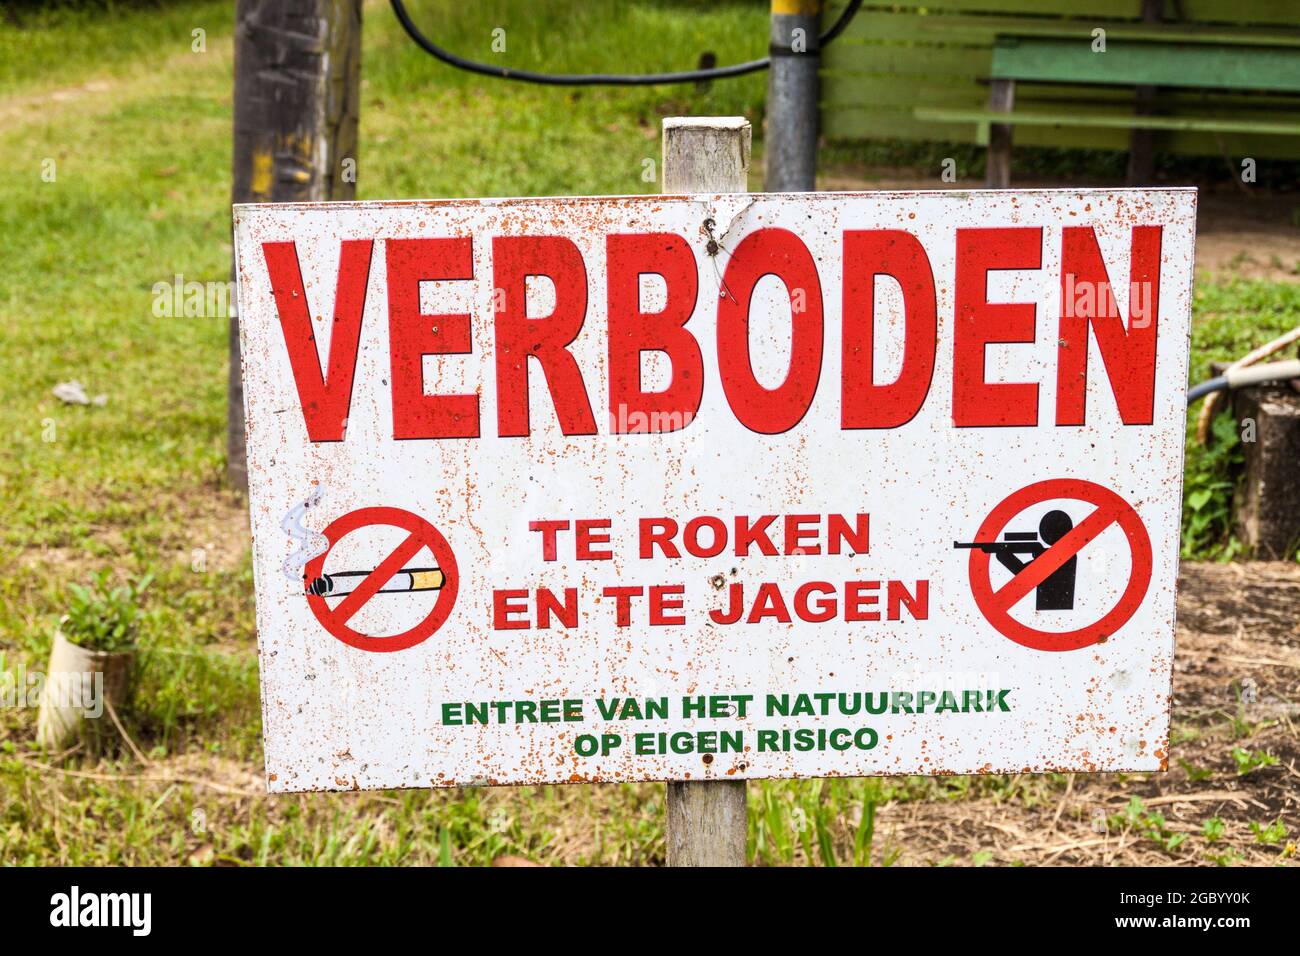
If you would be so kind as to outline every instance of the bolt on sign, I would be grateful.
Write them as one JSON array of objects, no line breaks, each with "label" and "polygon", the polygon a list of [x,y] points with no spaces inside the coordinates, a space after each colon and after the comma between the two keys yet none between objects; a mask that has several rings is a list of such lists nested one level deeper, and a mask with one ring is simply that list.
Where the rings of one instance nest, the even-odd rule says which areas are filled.
[{"label": "bolt on sign", "polygon": [[570,198],[236,206],[235,219],[268,787],[274,791],[486,784],[1163,768],[1167,754],[1196,192],[1158,189]]}]

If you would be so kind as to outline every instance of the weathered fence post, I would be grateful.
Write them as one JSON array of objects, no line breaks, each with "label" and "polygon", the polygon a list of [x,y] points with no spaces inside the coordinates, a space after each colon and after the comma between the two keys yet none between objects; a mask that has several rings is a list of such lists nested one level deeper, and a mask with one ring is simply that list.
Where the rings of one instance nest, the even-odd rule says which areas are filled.
[{"label": "weathered fence post", "polygon": [[[345,200],[355,198],[359,106],[362,0],[238,0],[236,8],[232,203]],[[237,316],[231,316],[229,329],[228,444],[227,478],[232,488],[247,491],[243,397]]]},{"label": "weathered fence post", "polygon": [[766,116],[764,189],[770,192],[812,191],[814,187],[818,132],[819,48],[819,17],[822,0],[771,0],[770,59]]},{"label": "weathered fence post", "polygon": [[[667,783],[667,861],[669,866],[745,866],[747,854],[746,782],[742,781],[690,781]],[[740,117],[708,117],[704,118],[667,118],[663,121],[662,190],[665,194],[746,192],[752,131],[748,121]]]}]

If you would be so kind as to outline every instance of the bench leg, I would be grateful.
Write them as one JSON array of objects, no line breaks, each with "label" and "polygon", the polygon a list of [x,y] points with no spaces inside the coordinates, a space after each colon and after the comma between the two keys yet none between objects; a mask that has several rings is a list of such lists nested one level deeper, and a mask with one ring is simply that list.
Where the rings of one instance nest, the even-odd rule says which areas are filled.
[{"label": "bench leg", "polygon": [[1153,131],[1148,129],[1134,129],[1131,133],[1129,158],[1126,181],[1129,186],[1142,186],[1149,185],[1154,175],[1154,158]]},{"label": "bench leg", "polygon": [[[1149,185],[1154,173],[1154,131],[1147,129],[1134,129],[1130,135],[1130,149],[1126,183],[1131,186]],[[1156,98],[1156,87],[1148,85],[1140,85],[1135,88],[1135,112],[1139,115],[1151,114]],[[1143,0],[1141,14],[1144,23],[1158,23],[1162,20],[1164,0]]]},{"label": "bench leg", "polygon": [[[999,124],[995,123],[990,125],[986,167],[986,187],[991,188],[1008,188],[1010,184],[1010,167],[1012,140],[1012,126],[1008,124]],[[991,112],[1009,112],[1013,109],[1015,87],[1013,79],[995,79],[991,81],[988,107]]]}]

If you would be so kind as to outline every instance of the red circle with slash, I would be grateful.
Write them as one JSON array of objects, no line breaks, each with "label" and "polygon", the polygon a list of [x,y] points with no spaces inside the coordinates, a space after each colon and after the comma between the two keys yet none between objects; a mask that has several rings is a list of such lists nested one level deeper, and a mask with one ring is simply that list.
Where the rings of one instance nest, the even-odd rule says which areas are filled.
[{"label": "red circle with slash", "polygon": [[[1152,571],[1152,551],[1149,536],[1135,509],[1119,495],[1102,486],[1080,479],[1052,479],[1033,484],[1010,495],[991,512],[978,531],[976,541],[995,541],[1009,522],[1025,509],[1046,501],[1065,498],[1094,504],[1097,509],[1036,558],[999,590],[993,590],[989,574],[991,554],[973,549],[969,561],[969,574],[975,602],[993,627],[1014,642],[1028,648],[1045,651],[1072,651],[1104,641],[1117,632],[1136,612],[1148,589]],[[1118,525],[1125,535],[1132,554],[1130,577],[1117,604],[1096,623],[1073,630],[1060,632],[1035,629],[1012,618],[1010,608],[1112,525]]]},{"label": "red circle with slash", "polygon": [[[432,524],[411,512],[391,507],[368,507],[343,515],[323,530],[330,548],[306,564],[304,578],[311,582],[322,575],[325,561],[333,547],[345,536],[360,529],[377,525],[396,527],[407,532],[407,537],[363,579],[357,587],[332,609],[321,595],[307,593],[308,604],[323,627],[333,636],[352,647],[372,652],[395,652],[415,646],[429,638],[448,619],[456,598],[459,577],[455,558],[448,543]],[[347,622],[425,546],[431,551],[438,567],[444,573],[444,582],[433,608],[423,620],[407,631],[389,636],[371,636],[351,628]]]}]

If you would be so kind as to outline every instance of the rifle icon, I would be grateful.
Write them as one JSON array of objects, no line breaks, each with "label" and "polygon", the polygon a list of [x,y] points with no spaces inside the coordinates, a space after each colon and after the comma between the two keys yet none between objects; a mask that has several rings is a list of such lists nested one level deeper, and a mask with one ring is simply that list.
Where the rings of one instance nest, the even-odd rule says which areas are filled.
[{"label": "rifle icon", "polygon": [[1036,557],[1045,550],[1036,533],[1030,532],[1006,532],[1003,541],[975,542],[954,542],[954,549],[978,549],[990,555],[1007,554],[1026,554]]}]

